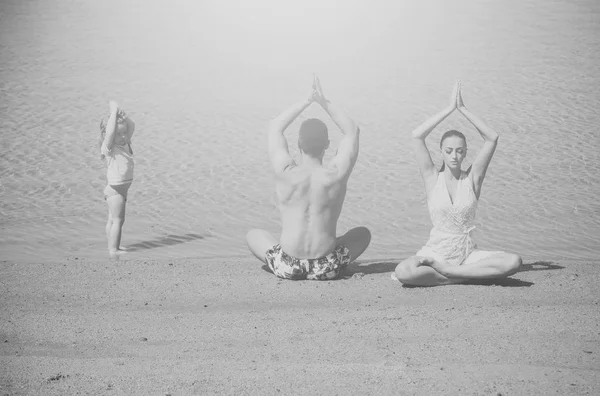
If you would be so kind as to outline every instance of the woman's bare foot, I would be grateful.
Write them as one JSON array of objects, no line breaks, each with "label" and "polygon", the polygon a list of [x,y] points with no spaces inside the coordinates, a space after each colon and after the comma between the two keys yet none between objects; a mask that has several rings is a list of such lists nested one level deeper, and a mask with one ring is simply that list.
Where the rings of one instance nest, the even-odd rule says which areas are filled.
[{"label": "woman's bare foot", "polygon": [[422,266],[429,266],[442,275],[448,277],[447,271],[444,270],[448,267],[448,263],[440,262],[429,257],[421,257],[417,262],[417,267]]},{"label": "woman's bare foot", "polygon": [[424,265],[433,267],[435,260],[431,258],[427,257],[420,257],[417,262],[417,267],[420,266]]}]

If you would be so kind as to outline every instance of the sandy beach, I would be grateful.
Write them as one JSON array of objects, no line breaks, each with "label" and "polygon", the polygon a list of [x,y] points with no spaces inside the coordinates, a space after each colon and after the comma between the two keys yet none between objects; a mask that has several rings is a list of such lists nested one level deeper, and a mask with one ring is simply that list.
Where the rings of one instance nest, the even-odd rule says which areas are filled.
[{"label": "sandy beach", "polygon": [[[104,1],[8,0],[0,1],[0,135],[4,147],[0,160],[0,395],[600,395],[600,243],[600,133],[600,2],[590,0],[428,1],[337,1],[329,0],[232,2],[216,0],[166,2],[159,0]],[[308,94],[314,71],[319,75],[328,98],[345,109],[361,126],[360,155],[349,184],[337,232],[364,225],[372,231],[371,246],[340,280],[324,282],[278,280],[249,255],[244,239],[249,228],[262,228],[278,234],[280,225],[265,129],[269,119]],[[445,106],[456,78],[463,80],[466,105],[497,130],[502,139],[486,177],[474,238],[482,249],[515,252],[524,258],[523,270],[502,282],[429,288],[406,288],[389,278],[397,262],[420,250],[431,228],[424,189],[411,145],[411,130]],[[130,250],[124,261],[113,262],[106,259],[106,167],[99,157],[99,120],[108,115],[108,100],[116,100],[136,122],[134,182],[129,193],[122,245]],[[471,123],[455,113],[427,139],[434,163],[440,165],[439,139],[445,129],[460,129],[470,142],[465,169],[483,144]],[[342,137],[334,123],[318,107],[310,107],[286,133],[292,156],[298,157],[298,128],[302,118],[319,117],[330,127],[331,144],[324,161],[332,159]]]},{"label": "sandy beach", "polygon": [[406,394],[411,395],[594,395],[600,392],[600,330],[597,262],[529,262],[510,279],[486,284],[449,286],[433,288],[407,288],[389,279],[395,261],[366,261],[350,266],[341,280],[318,282],[279,280],[251,259],[200,259],[108,261],[71,257],[64,261],[22,264],[1,262],[0,383],[1,395],[64,395],[69,394],[122,395],[257,394],[346,395]]}]

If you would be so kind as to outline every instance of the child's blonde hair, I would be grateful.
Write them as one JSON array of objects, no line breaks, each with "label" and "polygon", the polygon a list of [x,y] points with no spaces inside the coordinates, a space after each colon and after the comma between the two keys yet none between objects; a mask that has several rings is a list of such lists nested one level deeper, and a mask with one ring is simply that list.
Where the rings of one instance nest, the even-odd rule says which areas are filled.
[{"label": "child's blonde hair", "polygon": [[[100,135],[98,145],[100,150],[105,139],[106,131],[106,121],[103,117],[100,121],[100,126],[99,124],[100,131]],[[122,123],[126,121],[128,117],[124,110],[120,109],[119,109],[117,113],[117,123]],[[100,157],[101,161],[105,159],[105,155],[101,153]]]}]

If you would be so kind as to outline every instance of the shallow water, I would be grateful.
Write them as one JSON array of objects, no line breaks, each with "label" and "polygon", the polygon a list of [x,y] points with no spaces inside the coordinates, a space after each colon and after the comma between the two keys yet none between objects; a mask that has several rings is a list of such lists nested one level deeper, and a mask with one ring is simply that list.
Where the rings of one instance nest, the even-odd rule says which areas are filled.
[{"label": "shallow water", "polygon": [[[13,0],[0,2],[0,90],[2,153],[1,159],[0,249],[4,259],[24,261],[105,255],[106,205],[102,198],[105,174],[97,146],[99,118],[107,115],[107,100],[116,99],[136,122],[134,149],[136,157],[135,180],[130,192],[123,243],[133,249],[131,257],[241,257],[247,255],[243,235],[254,226],[278,232],[278,216],[266,150],[265,123],[290,104],[309,94],[312,71],[318,72],[328,98],[342,105],[361,125],[361,153],[352,177],[339,226],[340,232],[361,224],[370,228],[374,239],[364,258],[401,258],[415,252],[426,241],[430,226],[422,183],[409,144],[410,130],[446,105],[455,78],[462,78],[465,103],[502,135],[482,191],[476,238],[481,248],[516,251],[528,259],[596,260],[600,251],[600,205],[596,197],[600,190],[600,112],[600,3],[593,1],[522,1],[442,2],[345,2],[343,8],[330,1],[298,2],[254,1],[251,8],[244,2],[163,2],[25,1]],[[452,115],[428,139],[435,163],[441,163],[435,148],[443,131],[452,127],[464,131],[469,141],[468,162],[472,161],[482,143],[475,130],[457,115]],[[289,128],[290,147],[295,156],[296,123]],[[315,106],[305,116],[327,117]],[[339,133],[332,132],[332,150],[339,144]]]}]

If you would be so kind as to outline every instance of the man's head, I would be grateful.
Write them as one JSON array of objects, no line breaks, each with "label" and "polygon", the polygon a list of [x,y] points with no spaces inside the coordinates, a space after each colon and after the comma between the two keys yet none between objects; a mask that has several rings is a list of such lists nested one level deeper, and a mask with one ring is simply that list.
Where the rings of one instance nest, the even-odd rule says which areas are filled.
[{"label": "man's head", "polygon": [[320,119],[306,119],[301,125],[299,131],[299,135],[298,146],[301,152],[311,157],[318,158],[323,156],[325,151],[329,146],[328,131],[327,126]]}]

